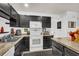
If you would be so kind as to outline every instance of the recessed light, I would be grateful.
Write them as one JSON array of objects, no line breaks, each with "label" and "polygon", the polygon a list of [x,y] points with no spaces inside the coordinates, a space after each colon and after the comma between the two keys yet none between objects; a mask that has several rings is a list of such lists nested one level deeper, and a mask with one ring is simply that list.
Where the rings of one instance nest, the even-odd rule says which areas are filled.
[{"label": "recessed light", "polygon": [[26,4],[23,5],[26,7],[30,6],[26,3]]}]

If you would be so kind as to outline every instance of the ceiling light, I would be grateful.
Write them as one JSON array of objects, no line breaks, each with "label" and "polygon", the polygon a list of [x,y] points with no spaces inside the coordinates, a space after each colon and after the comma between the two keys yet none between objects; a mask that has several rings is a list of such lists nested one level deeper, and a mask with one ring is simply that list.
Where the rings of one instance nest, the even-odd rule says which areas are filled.
[{"label": "ceiling light", "polygon": [[26,4],[23,5],[26,7],[30,6],[26,3]]}]

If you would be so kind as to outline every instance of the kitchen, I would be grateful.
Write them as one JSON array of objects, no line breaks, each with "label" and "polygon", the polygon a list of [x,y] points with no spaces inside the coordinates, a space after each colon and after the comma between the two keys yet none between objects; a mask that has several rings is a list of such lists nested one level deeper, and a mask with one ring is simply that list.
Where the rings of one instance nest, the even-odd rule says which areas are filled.
[{"label": "kitchen", "polygon": [[79,21],[79,13],[78,15],[79,8],[78,10],[79,4],[77,3],[73,4],[69,3],[0,3],[0,56],[79,56],[79,41],[78,37],[79,30],[78,25],[79,27],[78,19]]}]

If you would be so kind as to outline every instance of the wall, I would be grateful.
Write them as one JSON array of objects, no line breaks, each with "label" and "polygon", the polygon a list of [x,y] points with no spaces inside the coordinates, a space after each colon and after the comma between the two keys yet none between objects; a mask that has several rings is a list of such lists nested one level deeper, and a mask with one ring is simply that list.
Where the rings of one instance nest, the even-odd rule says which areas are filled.
[{"label": "wall", "polygon": [[[5,24],[6,22],[9,23],[9,20],[7,20],[4,18],[0,17],[0,30],[2,26],[3,28],[4,26],[4,31],[6,32],[10,32],[10,25],[9,24]],[[8,35],[10,33],[3,33],[5,34],[0,34],[0,38],[1,37],[5,35]]]},{"label": "wall", "polygon": [[[75,21],[76,23],[76,28],[77,26],[77,18],[78,14],[74,12],[65,12],[67,13],[63,14],[63,16],[59,15],[54,15],[52,16],[51,25],[52,28],[51,29],[52,33],[54,33],[55,37],[68,37],[68,35],[69,37],[68,32],[77,30],[74,28],[68,28],[68,21]],[[62,22],[62,28],[61,29],[57,29],[57,22],[60,21]]]}]

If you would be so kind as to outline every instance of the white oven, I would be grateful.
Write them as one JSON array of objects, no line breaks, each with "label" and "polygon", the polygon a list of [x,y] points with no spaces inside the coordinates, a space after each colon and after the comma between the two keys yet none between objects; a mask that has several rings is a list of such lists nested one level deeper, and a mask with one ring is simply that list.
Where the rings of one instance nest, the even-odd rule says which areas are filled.
[{"label": "white oven", "polygon": [[43,41],[42,28],[42,23],[38,21],[31,21],[30,24],[30,51],[34,51],[43,50]]}]

